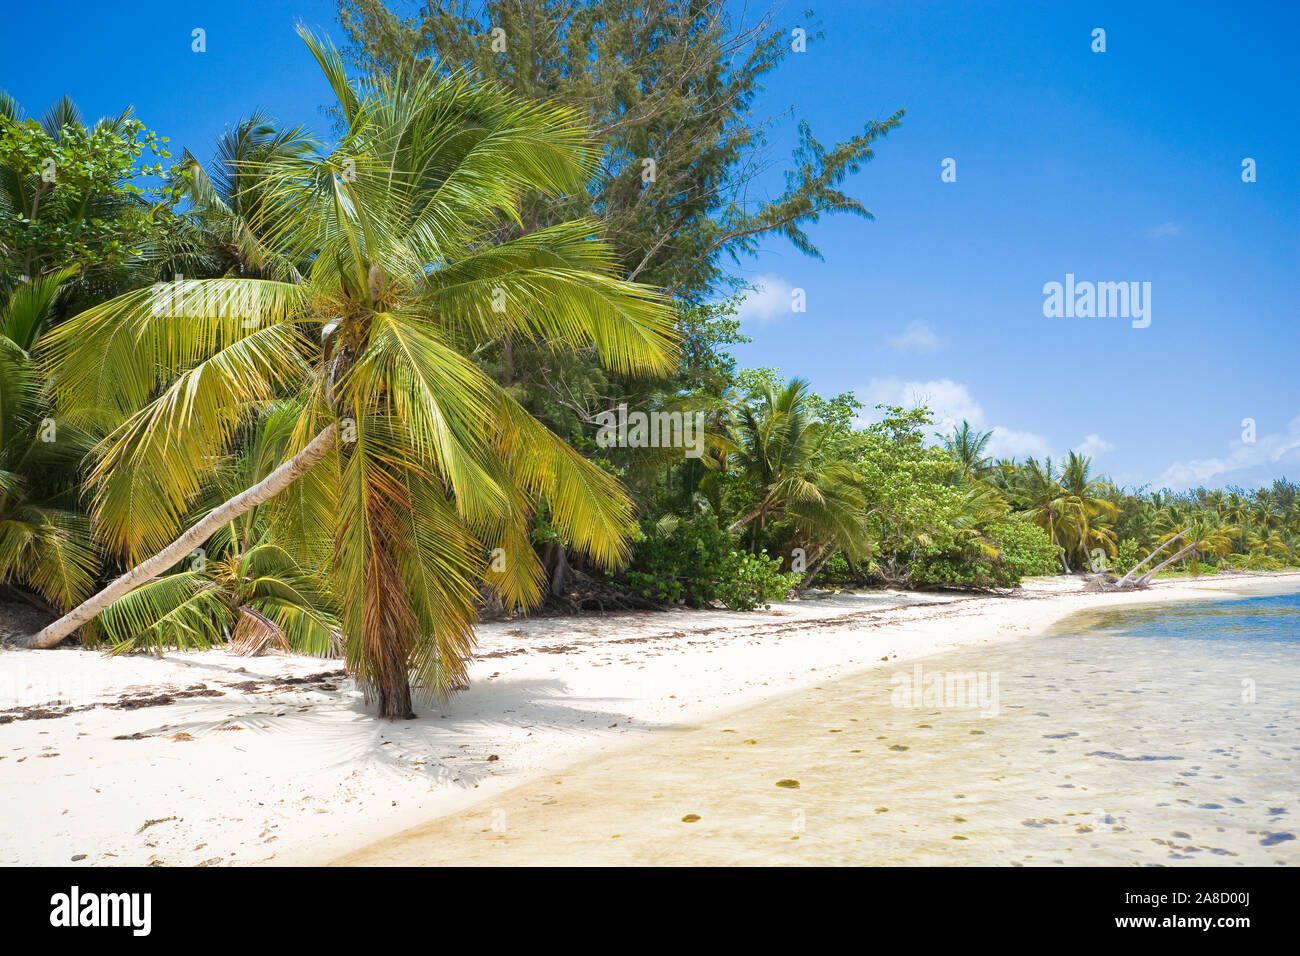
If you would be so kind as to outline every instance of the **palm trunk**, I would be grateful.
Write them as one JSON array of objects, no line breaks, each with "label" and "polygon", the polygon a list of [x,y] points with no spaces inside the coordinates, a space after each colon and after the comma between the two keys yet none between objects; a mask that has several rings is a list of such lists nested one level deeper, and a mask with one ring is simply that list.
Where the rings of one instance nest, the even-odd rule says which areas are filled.
[{"label": "palm trunk", "polygon": [[563,595],[572,576],[572,570],[564,545],[558,541],[551,541],[544,547],[541,558],[547,576],[549,593],[557,598]]},{"label": "palm trunk", "polygon": [[396,640],[390,640],[385,643],[385,649],[382,653],[383,659],[383,679],[378,682],[378,716],[391,720],[400,719],[414,719],[416,715],[413,708],[409,676],[405,654]]},{"label": "palm trunk", "polygon": [[795,590],[800,593],[807,589],[815,578],[837,551],[837,548],[826,547],[814,565],[807,573],[798,585]]},{"label": "palm trunk", "polygon": [[93,619],[107,607],[139,586],[152,580],[184,558],[222,526],[275,496],[316,465],[336,444],[336,424],[331,424],[323,430],[299,453],[278,467],[264,479],[212,511],[159,553],[138,565],[115,580],[101,591],[33,636],[18,641],[19,646],[40,649],[53,647],[80,627]]},{"label": "palm trunk", "polygon": [[734,522],[727,530],[734,532],[761,515],[764,509],[760,507]]},{"label": "palm trunk", "polygon": [[1144,586],[1148,584],[1160,570],[1184,557],[1196,548],[1196,543],[1195,541],[1150,570],[1137,582],[1137,586]]},{"label": "palm trunk", "polygon": [[1149,562],[1160,552],[1187,533],[1188,529],[1184,529],[1161,544],[1133,567],[1117,583],[1117,587],[1127,587],[1139,570]]},{"label": "palm trunk", "polygon": [[1051,541],[1061,549],[1058,556],[1063,568],[1063,572],[1068,575],[1072,573],[1067,560],[1066,555],[1069,549],[1057,541],[1056,524],[1049,516],[1048,531]]}]

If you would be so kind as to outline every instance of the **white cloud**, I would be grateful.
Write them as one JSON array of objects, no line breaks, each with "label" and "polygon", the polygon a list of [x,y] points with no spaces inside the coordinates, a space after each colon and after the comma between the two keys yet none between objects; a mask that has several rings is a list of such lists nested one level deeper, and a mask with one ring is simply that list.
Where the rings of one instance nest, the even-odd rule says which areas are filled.
[{"label": "white cloud", "polygon": [[1102,439],[1097,433],[1090,433],[1073,449],[1081,455],[1095,457],[1115,449],[1115,444]]},{"label": "white cloud", "polygon": [[1023,459],[1031,456],[1041,459],[1052,454],[1046,438],[1031,432],[1011,430],[1002,426],[993,426],[993,434],[986,449],[986,454],[996,459],[1007,458]]},{"label": "white cloud", "polygon": [[1168,467],[1157,483],[1157,486],[1180,490],[1203,485],[1218,485],[1239,484],[1246,486],[1263,484],[1283,475],[1288,468],[1294,474],[1300,471],[1300,415],[1288,422],[1286,431],[1259,435],[1255,442],[1249,443],[1239,440],[1230,443],[1226,456],[1175,462]]},{"label": "white cloud", "polygon": [[965,419],[973,425],[984,423],[984,415],[982,409],[971,396],[966,386],[948,379],[925,381],[904,382],[898,379],[875,379],[870,382],[863,391],[865,405],[872,410],[876,404],[900,405],[908,409],[925,403],[934,413],[941,430],[945,430]]},{"label": "white cloud", "polygon": [[1180,226],[1176,223],[1172,221],[1167,221],[1146,229],[1146,233],[1149,238],[1158,239],[1176,236],[1180,234],[1181,230]]},{"label": "white cloud", "polygon": [[778,320],[790,314],[792,310],[792,286],[782,277],[774,275],[759,275],[752,280],[753,290],[748,291],[738,308],[738,317],[743,321],[751,321],[765,323]]},{"label": "white cloud", "polygon": [[1032,432],[1015,430],[1002,425],[989,425],[981,406],[973,399],[966,385],[945,378],[940,380],[903,382],[897,379],[879,379],[871,381],[862,392],[864,404],[871,411],[876,404],[898,405],[909,408],[925,403],[934,413],[937,430],[943,433],[950,433],[964,420],[979,431],[993,431],[986,453],[995,458],[1011,457],[1022,458],[1029,456],[1044,457],[1051,453],[1048,440]]},{"label": "white cloud", "polygon": [[889,343],[896,351],[931,352],[941,349],[945,344],[926,322],[919,320],[914,320],[900,334],[890,338]]}]

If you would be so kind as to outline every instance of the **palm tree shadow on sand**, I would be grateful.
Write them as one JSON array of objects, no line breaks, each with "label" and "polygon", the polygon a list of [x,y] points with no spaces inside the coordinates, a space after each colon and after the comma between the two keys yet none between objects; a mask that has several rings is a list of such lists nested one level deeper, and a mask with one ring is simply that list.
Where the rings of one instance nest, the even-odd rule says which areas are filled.
[{"label": "palm tree shadow on sand", "polygon": [[513,749],[536,731],[557,732],[577,746],[584,744],[594,730],[613,742],[631,730],[639,740],[687,727],[683,724],[638,722],[617,707],[623,698],[576,697],[565,693],[566,683],[556,679],[504,680],[478,684],[449,701],[424,693],[413,720],[375,721],[373,710],[349,678],[338,690],[295,701],[255,692],[242,696],[246,706],[232,706],[239,695],[196,698],[185,702],[186,718],[137,730],[141,736],[188,734],[195,738],[241,729],[261,738],[277,738],[300,755],[310,753],[316,766],[337,768],[341,772],[419,773],[437,784],[454,784],[467,789],[501,772],[493,769],[499,751]]}]

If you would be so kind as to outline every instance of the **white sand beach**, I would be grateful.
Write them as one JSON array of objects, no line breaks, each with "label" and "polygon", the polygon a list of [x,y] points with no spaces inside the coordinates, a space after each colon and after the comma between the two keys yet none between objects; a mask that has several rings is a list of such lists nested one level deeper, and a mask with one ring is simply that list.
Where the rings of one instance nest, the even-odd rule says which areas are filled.
[{"label": "white sand beach", "polygon": [[883,591],[822,595],[755,613],[686,611],[520,620],[482,625],[469,690],[447,702],[418,702],[419,720],[375,721],[338,661],[281,654],[246,659],[220,651],[113,657],[78,649],[0,652],[0,864],[221,865],[357,862],[356,850],[569,765],[753,704],[869,668],[968,646],[1035,634],[1077,610],[1118,604],[1201,599],[1300,584],[1300,573],[1160,581],[1142,593],[1082,593],[1077,579],[1035,579],[1009,597]]}]

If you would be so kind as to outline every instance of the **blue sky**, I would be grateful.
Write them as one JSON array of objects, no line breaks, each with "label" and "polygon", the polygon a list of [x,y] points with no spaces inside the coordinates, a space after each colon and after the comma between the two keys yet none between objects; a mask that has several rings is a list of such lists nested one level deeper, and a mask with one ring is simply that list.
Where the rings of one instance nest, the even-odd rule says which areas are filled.
[{"label": "blue sky", "polygon": [[[1232,8],[1204,3],[1031,3],[809,2],[826,35],[771,76],[760,109],[773,114],[792,105],[825,144],[853,135],[865,121],[907,108],[904,125],[878,144],[876,159],[844,187],[876,215],[875,222],[835,216],[809,228],[826,261],[805,258],[780,239],[768,242],[739,271],[766,289],[745,304],[745,327],[755,342],[736,351],[743,365],[769,365],[810,378],[823,395],[852,388],[867,403],[928,398],[943,415],[995,430],[995,453],[1018,456],[1090,449],[1097,468],[1130,485],[1258,484],[1283,474],[1300,478],[1300,339],[1294,327],[1300,300],[1300,225],[1297,36],[1300,8],[1289,2]],[[339,36],[333,2],[273,0],[255,4],[143,2],[126,14],[115,4],[61,3],[55,24],[48,9],[23,4],[8,11],[0,85],[36,114],[66,91],[92,116],[133,104],[146,124],[206,158],[220,129],[258,106],[285,122],[325,127],[329,92],[292,29],[297,20]],[[1043,286],[1069,274],[1081,281],[1151,283],[1150,326],[1139,329],[1123,318],[1045,318]],[[772,159],[782,159],[794,143],[792,122],[772,135]],[[206,29],[207,53],[191,53],[191,29]],[[956,183],[940,181],[943,159],[956,159]],[[788,308],[793,288],[806,291],[806,312]],[[1242,183],[1241,162],[1256,161],[1257,182]],[[1093,29],[1106,30],[1106,52],[1092,53]],[[1245,418],[1255,419],[1256,441],[1242,442]],[[58,43],[29,42],[58,25]]]},{"label": "blue sky", "polygon": [[[1258,483],[1285,472],[1300,477],[1300,336],[1296,334],[1300,224],[1296,190],[1297,130],[1296,5],[1258,6],[1234,15],[1206,4],[965,4],[902,2],[818,4],[825,39],[791,61],[767,86],[772,104],[795,105],[824,142],[844,138],[862,121],[905,107],[908,115],[849,189],[877,220],[827,219],[813,233],[826,262],[808,260],[774,241],[749,269],[772,289],[805,288],[806,314],[751,303],[755,342],[738,353],[745,362],[810,373],[821,392],[852,388],[867,402],[926,395],[947,414],[996,429],[996,452],[1019,455],[1091,447],[1096,465],[1126,484]],[[1151,325],[1139,330],[1123,319],[1043,317],[1043,285],[1069,274],[1093,281],[1151,281]],[[1257,182],[1241,182],[1242,158],[1257,160]],[[1091,52],[1093,28],[1106,29],[1106,53]],[[957,182],[941,182],[941,162],[957,160]],[[1242,419],[1256,419],[1256,442],[1242,443]]]}]

